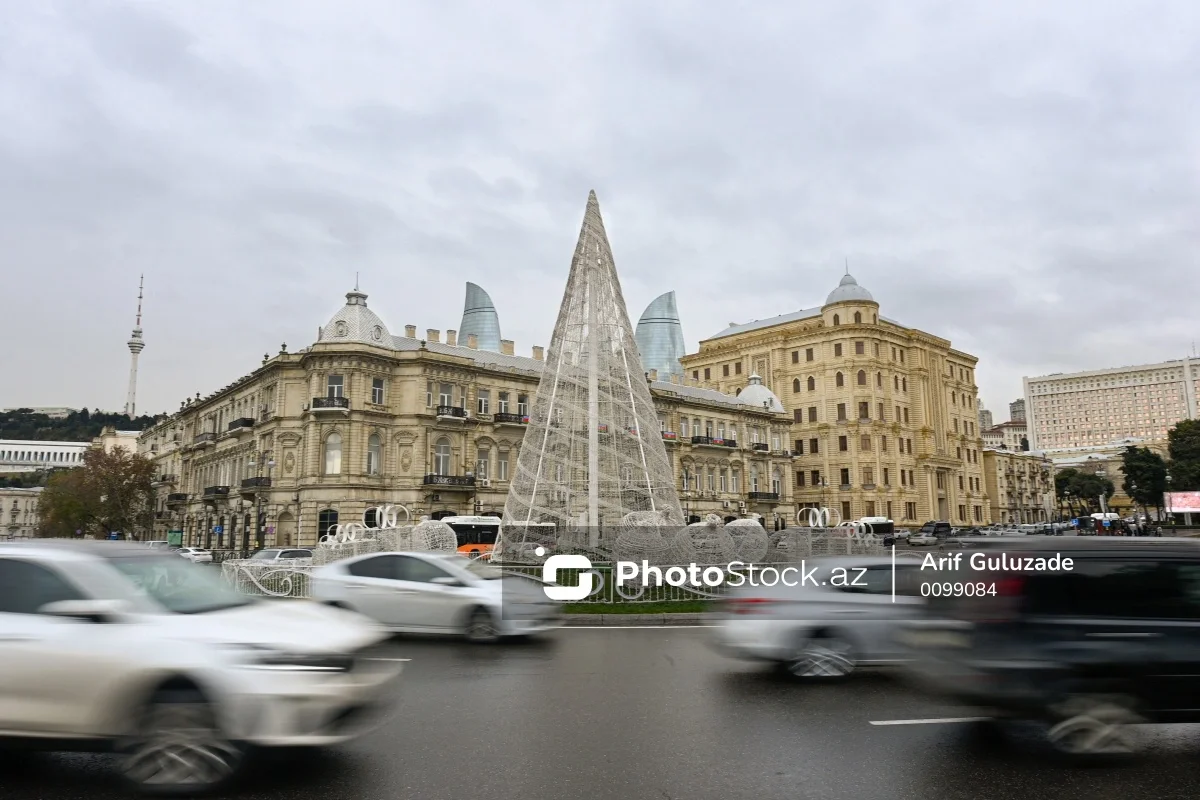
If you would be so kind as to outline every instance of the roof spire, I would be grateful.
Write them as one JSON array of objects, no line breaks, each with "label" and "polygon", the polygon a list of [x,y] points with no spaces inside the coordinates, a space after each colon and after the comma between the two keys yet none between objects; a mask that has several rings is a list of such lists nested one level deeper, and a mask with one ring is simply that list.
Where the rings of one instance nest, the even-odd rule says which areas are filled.
[{"label": "roof spire", "polygon": [[849,276],[848,261],[848,257],[846,257],[845,260],[845,275]]},{"label": "roof spire", "polygon": [[357,270],[356,272],[355,291],[358,292],[359,290],[359,273]]}]

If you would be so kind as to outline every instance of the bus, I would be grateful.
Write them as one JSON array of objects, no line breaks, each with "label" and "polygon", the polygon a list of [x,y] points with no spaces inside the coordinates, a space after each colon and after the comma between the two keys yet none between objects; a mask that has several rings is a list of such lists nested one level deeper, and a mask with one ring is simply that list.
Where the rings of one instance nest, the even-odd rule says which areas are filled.
[{"label": "bus", "polygon": [[889,536],[894,534],[895,530],[894,522],[888,517],[864,517],[857,521],[864,527],[865,531],[883,537]]},{"label": "bus", "polygon": [[457,552],[475,558],[490,554],[495,546],[500,530],[501,518],[489,516],[452,516],[441,520],[455,532],[458,544]]}]

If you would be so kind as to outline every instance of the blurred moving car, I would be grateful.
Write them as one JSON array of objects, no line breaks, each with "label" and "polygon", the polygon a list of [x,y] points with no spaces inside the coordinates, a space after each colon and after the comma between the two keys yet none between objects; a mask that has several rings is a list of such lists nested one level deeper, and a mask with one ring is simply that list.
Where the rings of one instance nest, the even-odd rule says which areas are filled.
[{"label": "blurred moving car", "polygon": [[905,652],[892,637],[897,621],[911,617],[922,602],[917,579],[921,561],[910,557],[896,562],[895,599],[893,603],[893,573],[891,557],[841,557],[809,562],[789,575],[788,580],[804,585],[786,586],[781,580],[772,586],[745,585],[731,590],[718,604],[713,646],[729,656],[778,663],[796,678],[828,680],[847,677],[859,666],[897,663]]},{"label": "blurred moving car", "polygon": [[940,540],[930,531],[926,531],[922,529],[916,533],[909,536],[907,540],[911,546],[933,546],[938,544]]},{"label": "blurred moving car", "polygon": [[315,570],[309,579],[312,598],[327,604],[360,612],[396,632],[417,633],[460,634],[474,642],[490,642],[505,636],[538,634],[562,626],[559,604],[547,598],[541,581],[519,574],[507,572],[483,560],[452,553],[423,551],[402,553],[375,553],[338,561]]},{"label": "blurred moving car", "polygon": [[213,557],[211,551],[197,547],[182,547],[175,551],[177,555],[185,559],[194,563],[212,563]]},{"label": "blurred moving car", "polygon": [[306,559],[311,559],[313,555],[311,550],[300,548],[270,548],[259,551],[251,557],[251,561],[272,561]]},{"label": "blurred moving car", "polygon": [[212,791],[234,778],[256,746],[328,745],[349,740],[375,727],[401,666],[390,657],[384,631],[361,617],[313,603],[259,601],[236,593],[213,572],[171,555],[117,542],[51,542],[0,544],[0,746],[41,746],[55,749],[116,750],[120,773],[140,790],[176,794]]},{"label": "blurred moving car", "polygon": [[[967,705],[997,720],[1020,720],[1040,724],[1046,743],[1062,755],[1087,760],[1135,752],[1138,742],[1129,727],[1141,722],[1200,722],[1200,543],[1194,540],[1030,539],[1013,548],[994,547],[971,556],[999,569],[981,572],[964,560],[961,572],[938,576],[952,586],[981,585],[986,590],[930,598],[924,618],[907,622],[902,639],[914,654],[911,673],[929,691]],[[1026,569],[1037,560],[1059,554],[1072,560],[1071,569]],[[1008,562],[995,562],[1003,551]]]}]

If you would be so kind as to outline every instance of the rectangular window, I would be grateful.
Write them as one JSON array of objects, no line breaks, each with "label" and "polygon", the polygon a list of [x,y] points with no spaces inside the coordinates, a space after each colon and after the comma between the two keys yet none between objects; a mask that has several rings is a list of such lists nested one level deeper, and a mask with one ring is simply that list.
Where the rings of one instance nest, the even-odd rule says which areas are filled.
[{"label": "rectangular window", "polygon": [[865,506],[865,516],[872,517],[876,516],[876,505],[875,501],[866,501]]},{"label": "rectangular window", "polygon": [[953,428],[955,433],[959,433],[959,421],[957,418],[953,419]]},{"label": "rectangular window", "polygon": [[729,366],[730,365],[726,364],[722,366],[723,373],[723,377],[729,377],[730,373]]},{"label": "rectangular window", "polygon": [[846,403],[838,403],[837,406],[837,421],[846,421]]},{"label": "rectangular window", "polygon": [[707,472],[707,488],[710,493],[715,492],[715,471],[713,468],[709,468]]},{"label": "rectangular window", "polygon": [[861,341],[855,341],[855,355],[865,355],[865,343]]},{"label": "rectangular window", "polygon": [[793,410],[793,417],[795,422],[803,422],[803,410],[801,409],[797,408]]},{"label": "rectangular window", "polygon": [[719,479],[720,493],[728,493],[728,469],[722,468],[720,472]]},{"label": "rectangular window", "polygon": [[808,409],[808,422],[813,423],[817,422],[817,406],[810,406]]},{"label": "rectangular window", "polygon": [[848,520],[852,519],[851,512],[851,503],[848,501],[841,501],[841,511],[843,519]]},{"label": "rectangular window", "polygon": [[834,356],[838,357],[842,356],[842,343],[835,343],[834,348]]},{"label": "rectangular window", "polygon": [[880,436],[880,453],[887,453],[887,436]]},{"label": "rectangular window", "polygon": [[426,408],[433,408],[433,385],[432,381],[427,381],[426,402]]},{"label": "rectangular window", "polygon": [[901,472],[901,486],[907,486],[907,475],[906,471],[902,469]]},{"label": "rectangular window", "polygon": [[909,423],[909,409],[904,407],[903,411],[903,415],[904,423],[907,424]]},{"label": "rectangular window", "polygon": [[711,372],[710,368],[705,367],[707,368],[704,368],[704,378],[706,381],[711,379]]},{"label": "rectangular window", "polygon": [[792,351],[791,356],[791,363],[795,364],[799,363],[799,351]]},{"label": "rectangular window", "polygon": [[734,468],[731,473],[731,492],[737,494],[741,494],[740,472],[738,469]]},{"label": "rectangular window", "polygon": [[960,474],[958,477],[959,490],[964,492],[965,488],[964,477]]},{"label": "rectangular window", "polygon": [[838,437],[839,452],[844,452],[848,451],[848,437],[844,435]]},{"label": "rectangular window", "polygon": [[518,403],[517,412],[519,415],[526,416],[529,414],[528,401],[528,396],[524,394],[518,394]]},{"label": "rectangular window", "polygon": [[885,405],[881,402],[877,404],[877,419],[882,422],[885,421]]},{"label": "rectangular window", "polygon": [[880,358],[880,345],[877,341],[874,344],[874,354],[876,358]]},{"label": "rectangular window", "polygon": [[812,487],[818,487],[820,484],[820,470],[812,470],[810,474],[811,481]]},{"label": "rectangular window", "polygon": [[737,362],[734,366],[734,370],[735,374],[740,375],[742,372],[742,366],[741,362]]},{"label": "rectangular window", "polygon": [[509,404],[510,392],[499,392],[498,394],[497,413],[508,413],[509,409]]},{"label": "rectangular window", "polygon": [[[863,484],[874,484],[874,473],[872,467],[863,467]],[[872,513],[867,516],[874,516]]]},{"label": "rectangular window", "polygon": [[772,436],[771,444],[773,452],[779,452],[782,450],[781,445],[781,441],[780,436],[776,434]]},{"label": "rectangular window", "polygon": [[681,426],[680,435],[685,438],[690,437],[690,423],[688,418],[684,417],[681,420]]},{"label": "rectangular window", "polygon": [[850,468],[840,468],[840,483],[842,487],[846,487],[850,486]]},{"label": "rectangular window", "polygon": [[327,398],[340,398],[344,396],[344,379],[342,375],[329,375],[327,378]]},{"label": "rectangular window", "polygon": [[892,501],[886,501],[886,515],[890,521],[892,519],[893,509],[893,505]]},{"label": "rectangular window", "polygon": [[915,520],[917,512],[915,502],[906,502],[905,519]]},{"label": "rectangular window", "polygon": [[498,453],[497,470],[497,479],[501,481],[507,481],[509,468],[509,451],[502,451]]},{"label": "rectangular window", "polygon": [[795,474],[795,486],[802,489],[805,485],[805,473],[802,471],[797,471]]},{"label": "rectangular window", "polygon": [[452,406],[453,402],[453,388],[452,384],[446,383],[441,383],[439,386],[439,396],[438,405],[443,406]]},{"label": "rectangular window", "polygon": [[806,348],[806,361],[811,362],[815,360],[814,348]]},{"label": "rectangular window", "polygon": [[871,452],[871,439],[870,435],[860,435],[860,451],[865,452]]},{"label": "rectangular window", "polygon": [[796,439],[794,442],[794,450],[796,455],[804,455],[804,439]]},{"label": "rectangular window", "polygon": [[[882,482],[884,486],[890,486],[890,472],[889,468],[885,467],[882,470]],[[889,517],[891,512],[889,508]]]},{"label": "rectangular window", "polygon": [[479,389],[477,392],[477,412],[480,414],[490,414],[490,390],[486,389]]},{"label": "rectangular window", "polygon": [[374,378],[372,381],[372,404],[381,405],[384,403],[384,380],[381,378]]},{"label": "rectangular window", "polygon": [[862,420],[869,419],[869,402],[864,401],[859,403],[859,419]]}]

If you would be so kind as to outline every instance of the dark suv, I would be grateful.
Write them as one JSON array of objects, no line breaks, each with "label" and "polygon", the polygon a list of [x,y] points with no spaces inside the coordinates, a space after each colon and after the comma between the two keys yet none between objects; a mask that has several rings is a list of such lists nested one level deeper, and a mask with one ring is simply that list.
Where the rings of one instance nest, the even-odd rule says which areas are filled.
[{"label": "dark suv", "polygon": [[[1056,752],[1081,759],[1133,753],[1137,748],[1129,726],[1141,722],[1200,722],[1200,542],[1182,539],[1053,539],[1003,544],[979,541],[973,552],[963,552],[958,571],[923,574],[921,580],[942,585],[930,599],[923,618],[908,624],[900,635],[913,654],[910,670],[920,685],[937,694],[975,708],[995,721],[1014,720],[1036,723]],[[1070,569],[1031,571],[1029,567],[1057,554],[1072,561]]]}]

